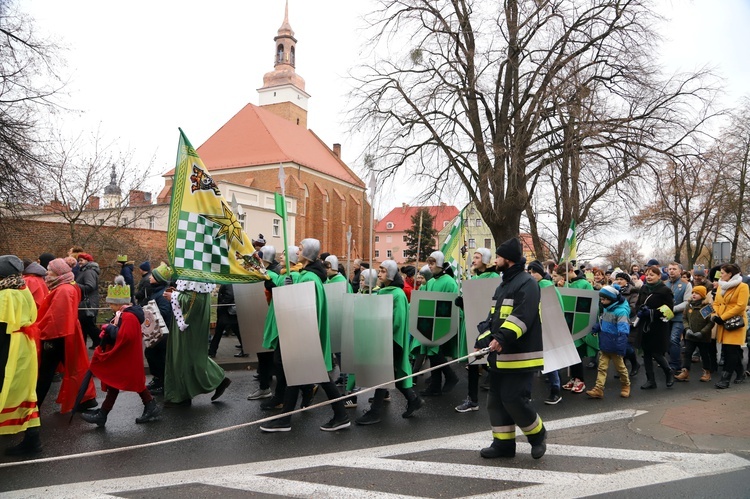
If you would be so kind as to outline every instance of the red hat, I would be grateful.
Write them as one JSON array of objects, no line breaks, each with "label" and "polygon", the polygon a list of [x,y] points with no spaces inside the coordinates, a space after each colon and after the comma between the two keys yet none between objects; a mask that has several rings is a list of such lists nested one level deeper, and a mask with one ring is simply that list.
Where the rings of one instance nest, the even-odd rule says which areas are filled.
[{"label": "red hat", "polygon": [[93,262],[94,260],[94,259],[90,254],[86,253],[79,253],[78,256],[79,259],[82,258],[90,262]]}]

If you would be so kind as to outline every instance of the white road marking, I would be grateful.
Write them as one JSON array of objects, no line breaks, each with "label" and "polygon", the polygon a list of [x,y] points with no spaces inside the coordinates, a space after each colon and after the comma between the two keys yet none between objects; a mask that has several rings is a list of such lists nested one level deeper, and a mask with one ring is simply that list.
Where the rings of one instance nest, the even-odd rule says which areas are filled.
[{"label": "white road marking", "polygon": [[[389,499],[407,496],[376,491],[329,485],[261,475],[313,468],[321,465],[352,469],[352,476],[358,476],[358,469],[370,469],[446,477],[477,478],[530,483],[534,485],[472,496],[476,498],[494,498],[507,494],[516,497],[554,497],[558,499],[583,497],[706,475],[725,473],[750,467],[750,461],[728,453],[720,454],[661,452],[548,444],[547,455],[650,462],[636,469],[596,474],[502,467],[499,461],[488,461],[486,466],[409,460],[393,458],[402,455],[444,449],[475,451],[488,443],[488,431],[385,446],[368,449],[365,458],[362,449],[335,453],[200,469],[36,488],[3,493],[6,498],[91,497],[111,497],[118,492],[148,489],[196,483],[292,497],[315,497],[326,496]],[[545,422],[550,431],[636,417],[645,411],[625,410]],[[518,441],[519,453],[528,452],[529,444]]]}]

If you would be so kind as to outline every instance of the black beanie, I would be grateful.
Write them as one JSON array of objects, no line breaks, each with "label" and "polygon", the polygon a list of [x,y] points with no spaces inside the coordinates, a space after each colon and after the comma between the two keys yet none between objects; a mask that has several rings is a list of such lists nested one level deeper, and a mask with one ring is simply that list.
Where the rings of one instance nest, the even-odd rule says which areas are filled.
[{"label": "black beanie", "polygon": [[147,262],[143,262],[139,267],[141,270],[145,272],[149,272],[151,269],[150,262],[146,261]]},{"label": "black beanie", "polygon": [[545,270],[543,264],[537,260],[534,260],[528,264],[528,270],[543,276],[545,275]]},{"label": "black beanie", "polygon": [[522,252],[522,247],[520,242],[518,238],[512,238],[502,243],[496,250],[496,255],[500,256],[506,259],[515,263],[518,263],[521,259],[523,255]]},{"label": "black beanie", "polygon": [[408,265],[403,267],[399,270],[408,277],[414,277],[416,273],[416,269],[414,266]]}]

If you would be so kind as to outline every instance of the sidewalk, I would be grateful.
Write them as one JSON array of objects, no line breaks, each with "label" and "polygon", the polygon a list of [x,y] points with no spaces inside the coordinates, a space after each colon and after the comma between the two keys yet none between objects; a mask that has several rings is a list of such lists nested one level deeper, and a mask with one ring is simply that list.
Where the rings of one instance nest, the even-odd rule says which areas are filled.
[{"label": "sidewalk", "polygon": [[647,414],[638,417],[630,424],[633,430],[650,436],[659,441],[702,451],[750,452],[750,379],[744,383],[738,385],[732,384],[729,389],[707,391],[683,404],[670,407],[652,407]]},{"label": "sidewalk", "polygon": [[[253,370],[257,368],[257,356],[255,352],[245,352],[250,354],[246,357],[234,357],[240,350],[235,346],[239,344],[236,336],[224,336],[221,340],[214,361],[218,364],[225,370],[229,371],[251,369]],[[208,341],[206,347],[208,350]]]}]

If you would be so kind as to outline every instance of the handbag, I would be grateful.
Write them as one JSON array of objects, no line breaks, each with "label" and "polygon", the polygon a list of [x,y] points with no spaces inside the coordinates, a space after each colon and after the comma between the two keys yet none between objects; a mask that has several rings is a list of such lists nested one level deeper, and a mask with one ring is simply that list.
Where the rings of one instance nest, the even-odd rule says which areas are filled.
[{"label": "handbag", "polygon": [[723,326],[725,330],[730,331],[736,330],[745,327],[744,316],[738,315],[725,320]]}]

